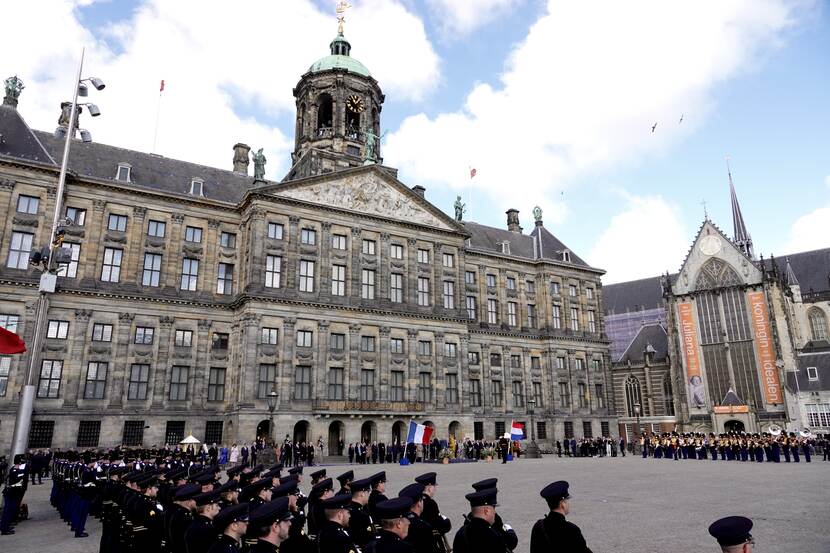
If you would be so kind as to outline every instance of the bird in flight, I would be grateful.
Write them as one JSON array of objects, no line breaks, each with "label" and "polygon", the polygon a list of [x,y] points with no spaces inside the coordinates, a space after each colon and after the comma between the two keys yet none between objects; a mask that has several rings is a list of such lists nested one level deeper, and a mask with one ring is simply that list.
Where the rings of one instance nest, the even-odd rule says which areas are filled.
[{"label": "bird in flight", "polygon": [[682,114],[679,120],[678,124],[681,124],[683,122],[684,114]]},{"label": "bird in flight", "polygon": [[656,121],[653,126],[651,128],[651,132],[654,133],[658,123]]}]

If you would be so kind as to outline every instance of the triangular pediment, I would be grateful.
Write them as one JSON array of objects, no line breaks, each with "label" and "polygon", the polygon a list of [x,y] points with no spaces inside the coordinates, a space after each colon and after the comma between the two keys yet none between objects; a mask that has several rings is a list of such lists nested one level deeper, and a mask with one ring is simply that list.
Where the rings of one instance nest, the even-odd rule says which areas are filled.
[{"label": "triangular pediment", "polygon": [[352,212],[362,215],[376,216],[453,232],[464,232],[454,221],[429,203],[378,166],[361,168],[332,173],[284,183],[261,192],[267,192],[280,197],[290,198]]},{"label": "triangular pediment", "polygon": [[706,220],[701,227],[673,285],[674,295],[683,295],[698,291],[723,287],[760,284],[763,279],[762,273],[753,261],[749,258],[724,234],[711,221]]}]

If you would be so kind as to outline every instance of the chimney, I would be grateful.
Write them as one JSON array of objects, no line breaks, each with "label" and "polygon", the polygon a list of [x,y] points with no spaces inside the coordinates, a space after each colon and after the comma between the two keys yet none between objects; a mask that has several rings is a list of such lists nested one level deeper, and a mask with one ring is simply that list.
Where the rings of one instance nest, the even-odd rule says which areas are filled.
[{"label": "chimney", "polygon": [[422,198],[425,198],[425,187],[418,185],[416,185],[412,187],[412,189],[416,194]]},{"label": "chimney", "polygon": [[243,143],[236,143],[233,148],[234,152],[233,165],[233,172],[248,176],[249,157],[250,147]]},{"label": "chimney", "polygon": [[519,211],[515,209],[511,208],[506,211],[507,217],[507,229],[512,232],[515,232],[520,234],[522,233],[522,229],[519,222]]}]

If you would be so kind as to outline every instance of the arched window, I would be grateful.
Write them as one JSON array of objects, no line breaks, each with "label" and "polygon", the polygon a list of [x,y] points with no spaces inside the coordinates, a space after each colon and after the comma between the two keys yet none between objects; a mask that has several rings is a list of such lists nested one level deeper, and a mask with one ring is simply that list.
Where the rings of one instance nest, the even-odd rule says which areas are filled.
[{"label": "arched window", "polygon": [[819,307],[814,307],[809,310],[808,315],[812,341],[822,340],[828,340],[828,330],[827,319],[823,311]]},{"label": "arched window", "polygon": [[317,102],[317,126],[316,128],[318,137],[330,132],[333,125],[333,102],[332,98],[329,94],[325,93],[320,95]]},{"label": "arched window", "polygon": [[640,414],[644,414],[642,409],[643,409],[641,398],[641,388],[639,380],[632,375],[628,377],[625,383],[626,404],[627,414],[630,418],[636,416],[635,409],[635,404],[640,404]]},{"label": "arched window", "polygon": [[674,415],[675,413],[673,399],[673,392],[670,374],[667,373],[663,379],[663,390],[665,413],[667,415]]}]

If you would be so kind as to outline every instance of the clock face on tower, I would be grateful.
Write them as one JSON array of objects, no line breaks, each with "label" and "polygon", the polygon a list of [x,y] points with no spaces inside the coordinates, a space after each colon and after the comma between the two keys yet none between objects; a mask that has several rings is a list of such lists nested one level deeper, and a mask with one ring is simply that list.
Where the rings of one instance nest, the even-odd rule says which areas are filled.
[{"label": "clock face on tower", "polygon": [[712,256],[718,253],[721,249],[721,240],[717,237],[713,235],[709,235],[701,239],[699,246],[699,250],[704,254],[708,256]]},{"label": "clock face on tower", "polygon": [[351,112],[356,113],[360,113],[364,111],[365,107],[361,98],[357,94],[353,94],[347,98],[346,102],[346,106]]}]

